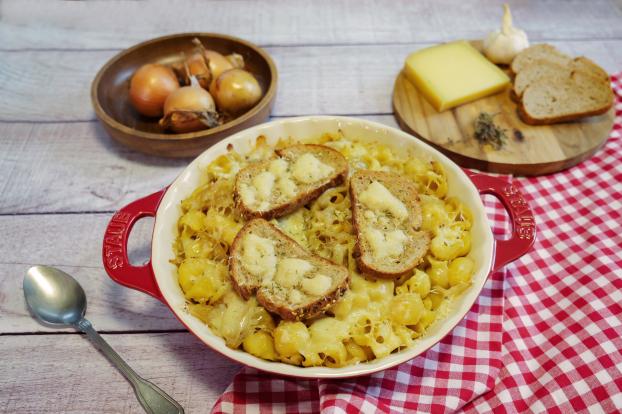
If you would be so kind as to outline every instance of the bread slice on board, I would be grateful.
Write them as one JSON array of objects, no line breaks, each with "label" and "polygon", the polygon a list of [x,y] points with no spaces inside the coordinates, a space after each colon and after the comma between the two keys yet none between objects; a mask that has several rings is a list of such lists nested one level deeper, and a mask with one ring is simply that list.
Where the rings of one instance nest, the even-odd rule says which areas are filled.
[{"label": "bread slice on board", "polygon": [[566,79],[576,72],[586,76],[590,76],[609,84],[609,76],[603,69],[590,60],[584,57],[579,57],[574,59],[569,63],[565,65],[546,59],[537,59],[516,74],[512,91],[515,98],[520,98],[527,87],[534,82],[545,79]]},{"label": "bread slice on board", "polygon": [[326,146],[300,144],[287,147],[276,151],[277,157],[253,164],[239,171],[236,177],[234,189],[234,201],[237,209],[245,219],[260,218],[269,219],[281,217],[288,214],[318,197],[327,189],[342,184],[346,180],[348,172],[348,162],[338,151]]},{"label": "bread slice on board", "polygon": [[553,79],[545,78],[530,84],[524,91],[518,109],[521,119],[528,124],[539,125],[571,121],[586,117],[604,114],[612,107],[614,98],[613,93],[608,82],[580,72],[575,72],[567,79]]},{"label": "bread slice on board", "polygon": [[570,77],[572,71],[569,65],[565,65],[545,59],[535,59],[527,66],[515,75],[512,91],[514,100],[520,100],[525,89],[532,83],[545,78],[552,79],[566,79]]},{"label": "bread slice on board", "polygon": [[237,235],[231,247],[228,265],[232,284],[237,292],[246,300],[255,293],[258,302],[268,310],[287,320],[303,320],[319,315],[343,296],[348,288],[350,277],[347,269],[319,256],[310,253],[276,227],[263,219],[255,219],[248,222]]},{"label": "bread slice on board", "polygon": [[551,45],[547,44],[538,44],[529,47],[518,54],[513,60],[510,67],[513,73],[517,74],[537,60],[544,60],[564,66],[568,65],[572,60],[572,58],[561,52]]},{"label": "bread slice on board", "polygon": [[591,60],[585,57],[581,56],[574,59],[571,66],[574,71],[580,71],[592,76],[599,78],[608,83],[610,82],[609,74],[602,68]]},{"label": "bread slice on board", "polygon": [[429,248],[431,236],[427,231],[420,230],[422,215],[415,183],[395,173],[364,170],[359,170],[350,178],[350,194],[353,212],[353,223],[357,237],[355,252],[358,268],[361,273],[383,278],[397,278],[412,271],[422,260]]}]

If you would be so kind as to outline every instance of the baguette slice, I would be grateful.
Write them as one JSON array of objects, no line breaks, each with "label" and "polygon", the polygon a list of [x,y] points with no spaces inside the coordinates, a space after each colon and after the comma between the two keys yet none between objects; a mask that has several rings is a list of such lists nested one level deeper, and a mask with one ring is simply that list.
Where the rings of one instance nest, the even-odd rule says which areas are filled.
[{"label": "baguette slice", "polygon": [[513,60],[511,64],[511,69],[514,74],[517,74],[537,60],[544,60],[564,66],[568,65],[572,60],[570,57],[556,49],[554,46],[547,44],[537,44],[526,49],[519,53]]},{"label": "baguette slice", "polygon": [[285,320],[303,320],[319,315],[343,296],[348,288],[350,277],[347,269],[319,256],[310,253],[276,227],[263,219],[255,219],[250,221],[239,231],[232,245],[228,265],[233,287],[244,299],[248,299],[251,295],[256,294],[257,301],[269,311],[277,314]]},{"label": "baguette slice", "polygon": [[614,98],[613,93],[608,83],[589,75],[578,72],[574,72],[568,79],[550,79],[546,78],[532,83],[525,89],[518,110],[520,116],[523,121],[532,125],[540,125],[571,121],[590,116],[604,114],[612,107]]},{"label": "baguette slice", "polygon": [[428,232],[419,230],[422,222],[422,214],[416,187],[412,181],[394,173],[364,170],[359,170],[350,178],[350,195],[353,208],[353,224],[357,237],[355,255],[360,273],[382,278],[397,278],[412,271],[417,266],[428,251],[431,237]]},{"label": "baguette slice", "polygon": [[337,151],[327,146],[298,144],[275,151],[278,157],[253,164],[239,171],[236,177],[234,189],[234,200],[236,208],[245,219],[263,218],[268,220],[286,215],[320,196],[327,189],[342,184],[346,180],[348,172],[348,164],[345,158]]}]

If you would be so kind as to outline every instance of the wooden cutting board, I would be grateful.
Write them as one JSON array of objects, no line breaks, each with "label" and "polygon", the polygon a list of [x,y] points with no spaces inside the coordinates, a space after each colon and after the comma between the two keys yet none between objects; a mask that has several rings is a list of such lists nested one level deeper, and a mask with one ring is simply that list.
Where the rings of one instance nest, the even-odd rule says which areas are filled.
[{"label": "wooden cutting board", "polygon": [[[400,72],[395,82],[393,94],[394,114],[401,128],[432,145],[447,155],[461,166],[490,172],[531,176],[552,173],[571,167],[593,155],[607,140],[614,121],[614,108],[604,115],[589,118],[576,122],[542,126],[531,126],[522,122],[517,113],[517,104],[511,100],[509,90],[439,113],[431,106],[404,74]],[[481,145],[474,137],[474,121],[481,112],[497,114],[494,118],[495,123],[505,130],[508,139],[506,144],[501,150],[495,150],[489,146]]]}]

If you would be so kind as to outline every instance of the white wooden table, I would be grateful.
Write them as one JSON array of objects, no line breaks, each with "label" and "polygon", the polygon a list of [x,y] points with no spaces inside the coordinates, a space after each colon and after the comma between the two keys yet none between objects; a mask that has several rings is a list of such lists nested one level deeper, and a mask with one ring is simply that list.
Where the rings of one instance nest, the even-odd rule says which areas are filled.
[{"label": "white wooden table", "polygon": [[[169,183],[189,161],[144,156],[113,143],[96,120],[89,99],[90,82],[101,65],[121,49],[149,38],[175,32],[206,31],[233,34],[264,46],[277,62],[280,84],[273,117],[313,114],[336,114],[368,118],[394,126],[390,96],[394,78],[408,52],[435,43],[460,38],[479,38],[500,23],[501,5],[488,1],[304,1],[180,1],[138,2],[129,0],[90,2],[0,0],[0,336],[0,411],[8,413],[55,412],[80,413],[142,413],[128,383],[84,337],[70,330],[54,330],[41,326],[28,316],[20,285],[28,267],[35,264],[56,265],[79,278],[89,299],[88,316],[113,347],[140,373],[166,390],[185,407],[187,413],[207,412],[240,367],[214,353],[187,332],[161,303],[143,294],[118,286],[106,276],[99,259],[104,225],[116,209]],[[511,3],[516,24],[526,30],[533,42],[546,41],[571,54],[586,54],[611,72],[622,70],[622,1],[524,1]],[[151,223],[143,220],[131,236],[135,261],[145,260]]]}]

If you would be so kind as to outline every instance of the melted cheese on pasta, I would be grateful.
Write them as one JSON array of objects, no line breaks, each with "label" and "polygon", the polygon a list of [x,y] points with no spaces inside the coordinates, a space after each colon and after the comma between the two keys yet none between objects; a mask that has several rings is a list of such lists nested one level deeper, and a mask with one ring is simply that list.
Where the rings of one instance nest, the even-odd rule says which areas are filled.
[{"label": "melted cheese on pasta", "polygon": [[292,173],[295,179],[306,184],[314,182],[329,176],[335,169],[331,166],[323,163],[312,154],[310,153],[305,153],[295,161],[292,169]]},{"label": "melted cheese on pasta", "polygon": [[[392,171],[413,180],[419,191],[423,218],[422,229],[430,231],[433,239],[425,261],[410,274],[396,281],[367,279],[359,274],[353,257],[355,240],[347,185],[329,189],[309,205],[273,222],[291,237],[310,251],[347,267],[351,275],[350,289],[324,316],[303,322],[281,322],[258,304],[254,297],[245,302],[233,290],[227,274],[228,249],[245,221],[235,213],[232,196],[236,172],[250,163],[274,158],[274,151],[261,136],[250,154],[242,155],[232,151],[219,157],[206,168],[202,184],[181,204],[182,214],[178,223],[178,236],[174,245],[180,285],[188,302],[188,311],[203,321],[232,348],[241,348],[257,357],[303,366],[321,366],[338,367],[381,358],[410,346],[437,320],[446,316],[453,299],[469,286],[474,264],[467,256],[471,246],[471,213],[457,198],[447,197],[447,180],[441,165],[411,153],[395,152],[381,143],[365,143],[338,134],[327,134],[307,143],[327,145],[342,153],[350,165],[350,170],[365,169]],[[289,293],[289,300],[301,303],[307,294],[321,297],[330,286],[330,278],[320,274],[314,275],[300,259],[277,259],[270,241],[257,236],[245,240],[242,262],[251,273],[285,280],[295,286]],[[273,190],[284,194],[295,192],[297,184],[318,180],[330,174],[329,166],[310,158],[291,163],[277,158],[269,163],[268,170],[243,191],[241,196],[254,203],[265,203]],[[382,229],[387,213],[399,219],[405,208],[385,186],[369,185],[366,216]],[[405,241],[403,235],[389,230],[368,236],[376,254],[398,257]],[[292,138],[276,144],[280,148],[296,143]]]},{"label": "melted cheese on pasta", "polygon": [[303,276],[313,270],[313,265],[306,260],[295,258],[284,258],[279,261],[276,272],[275,281],[281,286],[288,288],[294,287],[302,282]]},{"label": "melted cheese on pasta", "polygon": [[274,246],[272,241],[268,239],[260,237],[254,234],[250,234],[243,239],[242,246],[243,251],[241,261],[243,265],[250,274],[257,277],[268,280],[272,278],[276,269],[277,259]]},{"label": "melted cheese on pasta", "polygon": [[369,244],[372,250],[374,258],[377,260],[381,260],[387,257],[397,257],[403,254],[404,250],[404,243],[409,239],[401,229],[384,232],[378,229],[372,228],[368,228],[364,230],[363,235]]},{"label": "melted cheese on pasta", "polygon": [[405,220],[408,216],[408,212],[406,206],[383,185],[377,181],[373,181],[360,195],[359,197],[362,203],[367,207],[378,212],[387,212],[400,220]]}]

